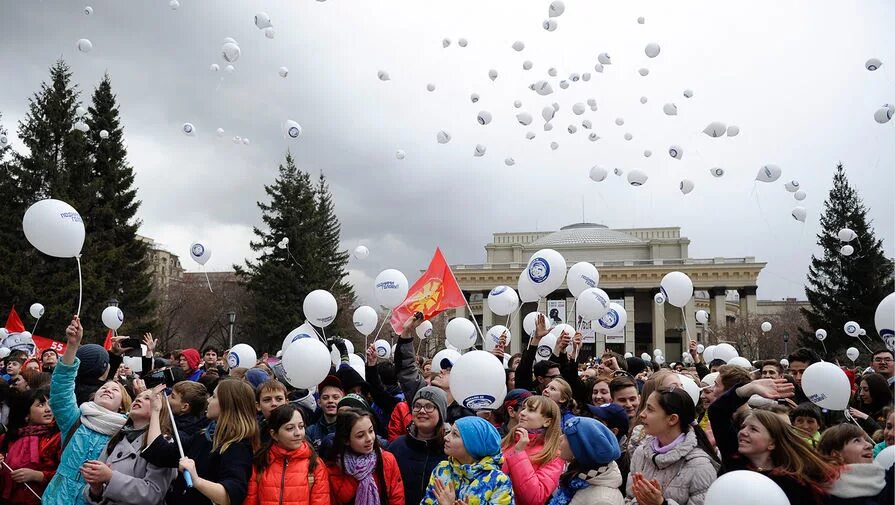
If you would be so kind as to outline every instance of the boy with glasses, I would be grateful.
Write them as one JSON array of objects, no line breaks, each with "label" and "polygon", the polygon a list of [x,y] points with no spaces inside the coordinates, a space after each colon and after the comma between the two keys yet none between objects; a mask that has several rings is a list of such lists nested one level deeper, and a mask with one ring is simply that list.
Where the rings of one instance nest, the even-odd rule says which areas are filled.
[{"label": "boy with glasses", "polygon": [[875,371],[886,379],[889,386],[895,385],[895,358],[895,354],[887,349],[883,349],[873,354],[872,362],[872,366]]}]

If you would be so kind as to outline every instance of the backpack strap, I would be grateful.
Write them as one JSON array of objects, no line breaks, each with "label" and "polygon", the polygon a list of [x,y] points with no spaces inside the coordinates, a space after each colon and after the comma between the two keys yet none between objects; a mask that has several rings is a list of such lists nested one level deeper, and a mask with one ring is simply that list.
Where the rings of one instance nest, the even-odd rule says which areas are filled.
[{"label": "backpack strap", "polygon": [[60,455],[64,451],[70,441],[77,430],[82,424],[80,416],[78,418],[67,433],[65,438],[62,443],[60,451]]}]

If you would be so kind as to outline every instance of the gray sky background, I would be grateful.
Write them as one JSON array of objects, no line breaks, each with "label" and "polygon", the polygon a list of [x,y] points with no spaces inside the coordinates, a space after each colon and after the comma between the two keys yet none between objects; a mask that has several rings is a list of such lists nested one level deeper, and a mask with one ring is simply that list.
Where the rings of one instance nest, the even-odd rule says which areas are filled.
[{"label": "gray sky background", "polygon": [[[872,113],[885,102],[895,102],[895,4],[887,0],[754,2],[603,2],[568,0],[555,33],[541,29],[549,1],[287,0],[280,1],[182,0],[180,10],[172,11],[166,1],[5,1],[0,19],[0,111],[17,149],[16,124],[56,58],[66,59],[86,99],[106,71],[118,95],[131,163],[136,167],[144,233],[180,255],[185,268],[198,269],[187,256],[189,243],[201,238],[214,250],[208,269],[224,271],[250,254],[251,227],[261,221],[256,205],[289,147],[303,169],[329,177],[346,249],[364,243],[372,252],[366,261],[351,260],[351,278],[361,299],[371,299],[371,280],[383,268],[399,268],[413,281],[439,245],[451,263],[480,263],[492,232],[550,230],[584,219],[614,227],[680,226],[691,241],[691,257],[750,256],[769,263],[759,280],[760,298],[804,297],[803,284],[835,164],[842,161],[891,257],[895,235],[895,121],[879,126]],[[598,185],[587,178],[594,165],[645,170],[650,180],[640,189],[613,175]],[[789,217],[796,202],[782,183],[796,178],[807,195],[808,220],[804,225]],[[224,73],[220,50],[224,37],[235,37],[243,51],[234,74]],[[700,132],[712,120],[741,126],[739,137],[711,139]],[[753,183],[760,165],[781,165],[784,175],[774,184]],[[552,133],[543,131],[540,109],[556,101],[561,105]],[[252,21],[259,10],[271,15],[277,38],[268,40]],[[305,134],[295,143],[284,140],[280,125],[289,118],[301,123]],[[571,73],[591,72],[593,78],[562,91],[557,83]],[[516,98],[536,119],[528,128],[514,121]],[[571,104],[596,98],[599,110],[574,117]],[[527,85],[548,78],[556,92],[540,98]],[[580,123],[589,118],[602,140],[589,142]],[[602,74],[593,70],[598,54],[605,51],[613,58]],[[647,59],[643,48],[651,41],[662,45],[659,58]],[[696,189],[685,197],[677,188],[682,177],[695,181]],[[487,127],[475,123],[478,110],[489,110],[495,118]],[[89,38],[95,47],[86,55],[75,50],[78,38]],[[881,58],[884,67],[872,74],[863,67],[869,57]],[[683,160],[671,160],[666,151],[673,143],[684,147]],[[681,111],[676,118],[661,113],[664,102],[675,102]],[[183,122],[193,122],[199,134],[189,138],[179,131]],[[441,128],[454,137],[446,146],[434,140]],[[484,158],[471,157],[476,143],[488,146]],[[233,135],[250,138],[251,146],[233,145]],[[390,83],[375,78],[381,68],[392,74]],[[721,179],[708,174],[715,165],[727,170]],[[526,42],[521,54],[510,48],[515,39]],[[276,75],[280,65],[290,68],[286,80]],[[487,78],[490,67],[500,72],[496,83]],[[395,159],[396,148],[408,152],[404,161]],[[695,90],[691,100],[681,96],[685,87]],[[468,99],[474,91],[483,97],[477,105]],[[456,46],[460,36],[470,41],[466,49]],[[531,71],[521,69],[526,58],[535,63]],[[222,65],[219,74],[208,71],[212,62]],[[558,78],[547,77],[548,67],[557,67]],[[580,126],[577,134],[567,134],[568,124]],[[89,3],[95,12],[89,17],[81,11]],[[219,126],[227,132],[223,139],[213,133]],[[454,43],[442,49],[444,36]]]}]

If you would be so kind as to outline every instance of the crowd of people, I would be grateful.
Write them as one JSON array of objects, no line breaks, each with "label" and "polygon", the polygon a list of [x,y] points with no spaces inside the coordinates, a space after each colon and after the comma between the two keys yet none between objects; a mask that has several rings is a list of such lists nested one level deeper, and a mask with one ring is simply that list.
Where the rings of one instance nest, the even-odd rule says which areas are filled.
[{"label": "crowd of people", "polygon": [[[662,366],[609,351],[579,364],[580,335],[560,334],[552,357],[538,359],[539,341],[551,331],[542,315],[525,350],[507,360],[507,394],[500,409],[472,412],[451,395],[451,357],[435,364],[415,354],[413,336],[421,318],[411,318],[396,342],[391,360],[380,359],[373,347],[367,348],[364,374],[351,367],[346,343],[338,337],[329,341],[341,360],[315,389],[293,389],[264,357],[252,368],[227,369],[216,349],[185,349],[165,358],[155,355],[155,341],[147,334],[141,373],[123,365],[121,337],[115,337],[110,350],[95,344],[82,345],[83,329],[76,315],[66,331],[67,344],[61,357],[49,349],[34,357],[15,351],[4,359],[0,383],[0,503],[12,505],[58,504],[379,505],[585,505],[703,505],[710,487],[722,475],[735,470],[758,472],[777,484],[792,504],[893,504],[893,471],[874,462],[875,455],[895,444],[895,414],[892,390],[895,374],[892,351],[880,350],[873,355],[870,369],[845,371],[853,383],[853,400],[847,412],[826,411],[812,404],[801,389],[802,373],[821,358],[803,347],[790,354],[787,367],[774,359],[755,363],[752,370],[719,361],[704,363],[691,340],[687,362]],[[683,387],[686,376],[700,386],[699,402]],[[502,340],[493,353],[502,360],[506,343]]]}]

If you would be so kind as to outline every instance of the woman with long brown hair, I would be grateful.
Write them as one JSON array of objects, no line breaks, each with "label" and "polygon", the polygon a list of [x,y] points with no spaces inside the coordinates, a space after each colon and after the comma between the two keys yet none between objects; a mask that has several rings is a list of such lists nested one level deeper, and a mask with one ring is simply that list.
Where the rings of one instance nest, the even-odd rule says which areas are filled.
[{"label": "woman with long brown hair", "polygon": [[518,415],[518,422],[514,430],[508,433],[501,443],[504,456],[503,472],[511,479],[517,505],[542,505],[550,497],[557,487],[564,467],[564,462],[559,456],[559,449],[562,435],[560,409],[556,402],[544,396],[531,396],[525,400]]},{"label": "woman with long brown hair", "polygon": [[839,470],[809,447],[796,432],[777,415],[769,411],[753,410],[743,421],[742,427],[738,428],[733,425],[733,414],[755,394],[771,399],[787,398],[794,394],[794,385],[783,379],[762,379],[745,384],[738,384],[730,388],[710,405],[708,413],[717,446],[722,458],[722,473],[735,470],[748,470],[760,472],[778,484],[791,502],[801,504],[822,503],[826,500],[830,482],[837,478]]},{"label": "woman with long brown hair", "polygon": [[858,426],[848,423],[843,423],[824,431],[817,449],[821,454],[830,458],[842,466],[840,476],[831,486],[829,501],[830,505],[844,505],[848,504],[867,505],[881,505],[895,502],[893,494],[892,472],[888,472],[882,466],[875,463],[872,456],[873,443],[869,436]]},{"label": "woman with long brown hair", "polygon": [[542,392],[543,396],[551,399],[559,406],[561,413],[561,425],[575,416],[575,410],[577,410],[577,402],[574,400],[572,387],[567,381],[561,378],[555,378],[549,382]]},{"label": "woman with long brown hair", "polygon": [[211,423],[203,430],[194,436],[180,435],[185,457],[181,458],[176,444],[161,436],[161,405],[153,404],[152,414],[147,435],[149,445],[141,455],[150,462],[161,467],[176,468],[190,473],[193,485],[189,488],[182,473],[175,481],[166,501],[170,505],[241,505],[246,495],[249,478],[251,474],[253,455],[260,445],[254,391],[246,381],[235,379],[225,379],[220,382],[209,399],[206,414]]}]

